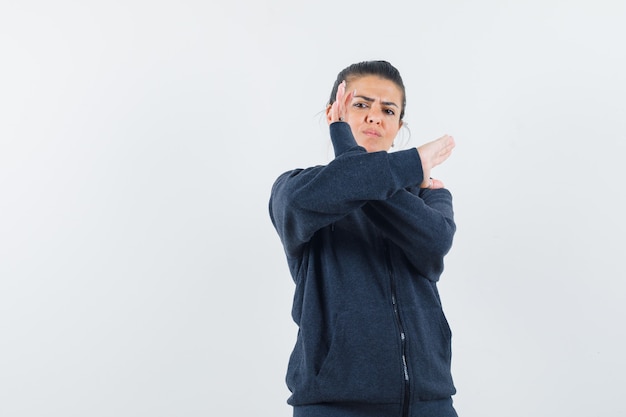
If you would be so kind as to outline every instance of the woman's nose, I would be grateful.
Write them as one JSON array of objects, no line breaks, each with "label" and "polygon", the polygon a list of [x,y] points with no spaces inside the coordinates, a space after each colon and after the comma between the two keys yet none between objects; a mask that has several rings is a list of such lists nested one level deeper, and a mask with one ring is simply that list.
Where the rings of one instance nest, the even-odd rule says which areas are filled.
[{"label": "woman's nose", "polygon": [[377,109],[376,106],[371,106],[367,116],[367,119],[368,123],[380,123],[381,119],[380,113],[380,109]]}]

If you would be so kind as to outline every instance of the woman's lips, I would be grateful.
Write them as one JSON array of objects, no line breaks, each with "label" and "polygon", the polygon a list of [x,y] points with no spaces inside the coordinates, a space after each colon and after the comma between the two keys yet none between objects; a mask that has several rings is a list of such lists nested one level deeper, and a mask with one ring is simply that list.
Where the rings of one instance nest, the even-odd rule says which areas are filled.
[{"label": "woman's lips", "polygon": [[365,130],[363,133],[368,136],[372,136],[379,137],[382,135],[380,133],[374,130]]}]

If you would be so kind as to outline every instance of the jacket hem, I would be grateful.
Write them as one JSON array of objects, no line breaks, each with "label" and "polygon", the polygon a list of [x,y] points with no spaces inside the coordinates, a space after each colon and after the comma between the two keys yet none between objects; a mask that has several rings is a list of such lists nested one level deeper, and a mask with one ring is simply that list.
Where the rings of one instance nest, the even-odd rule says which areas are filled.
[{"label": "jacket hem", "polygon": [[[402,404],[376,404],[354,403],[319,403],[321,404],[298,405],[293,407],[293,417],[397,417],[402,415]],[[453,405],[452,397],[446,399],[427,401],[414,402],[410,404],[408,417],[458,417]]]}]

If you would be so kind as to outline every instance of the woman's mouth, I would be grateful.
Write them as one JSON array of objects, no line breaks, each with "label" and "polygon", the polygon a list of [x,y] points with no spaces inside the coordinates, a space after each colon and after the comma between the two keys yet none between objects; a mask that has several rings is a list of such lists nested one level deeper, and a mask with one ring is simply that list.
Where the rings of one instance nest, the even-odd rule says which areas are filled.
[{"label": "woman's mouth", "polygon": [[368,136],[380,137],[381,135],[378,131],[370,129],[366,130],[363,133]]}]

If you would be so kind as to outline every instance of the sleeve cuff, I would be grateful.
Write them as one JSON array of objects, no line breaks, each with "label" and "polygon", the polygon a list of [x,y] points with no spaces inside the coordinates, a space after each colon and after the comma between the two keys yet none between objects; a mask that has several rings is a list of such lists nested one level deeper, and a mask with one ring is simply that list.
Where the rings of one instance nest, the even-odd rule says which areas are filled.
[{"label": "sleeve cuff", "polygon": [[349,123],[339,121],[331,123],[329,127],[331,139],[336,157],[358,145],[355,140],[353,135]]},{"label": "sleeve cuff", "polygon": [[418,152],[416,148],[389,153],[389,159],[390,167],[394,180],[406,187],[420,185],[424,179],[421,160]]}]

